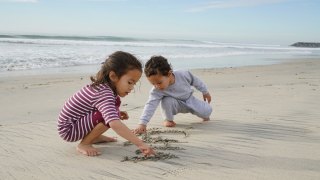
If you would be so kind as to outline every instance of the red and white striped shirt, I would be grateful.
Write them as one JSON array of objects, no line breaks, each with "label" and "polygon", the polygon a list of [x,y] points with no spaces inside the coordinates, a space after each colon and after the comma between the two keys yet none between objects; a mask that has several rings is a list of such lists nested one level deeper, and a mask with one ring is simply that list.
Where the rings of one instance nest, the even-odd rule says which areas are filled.
[{"label": "red and white striped shirt", "polygon": [[[76,121],[87,119],[86,117],[94,112],[98,111],[101,113],[106,125],[111,121],[120,119],[119,114],[120,99],[119,96],[115,95],[110,87],[106,84],[101,84],[95,87],[88,85],[84,87],[67,100],[59,115],[58,124],[58,130],[60,135],[63,136],[63,134],[69,134],[70,129],[73,128],[73,124],[76,124]],[[81,133],[77,136],[85,136],[88,130],[89,132],[91,128],[82,132],[74,132],[77,133]],[[77,131],[83,131],[81,130],[90,127],[78,127],[80,130]],[[80,123],[80,126],[86,126],[87,123]]]}]

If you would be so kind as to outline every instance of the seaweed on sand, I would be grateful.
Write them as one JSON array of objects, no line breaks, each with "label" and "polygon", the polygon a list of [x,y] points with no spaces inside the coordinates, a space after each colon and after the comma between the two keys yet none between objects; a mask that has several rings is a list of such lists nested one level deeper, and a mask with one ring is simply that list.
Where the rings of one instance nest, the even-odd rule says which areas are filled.
[{"label": "seaweed on sand", "polygon": [[[189,134],[185,131],[183,130],[169,129],[151,128],[149,129],[148,129],[147,133],[141,135],[141,139],[146,143],[150,144],[153,149],[158,150],[185,150],[185,149],[178,146],[172,146],[169,144],[174,143],[187,143],[185,142],[174,139],[166,138],[160,137],[162,136],[153,137],[151,136],[162,134],[183,134],[186,138]],[[135,151],[136,156],[128,157],[130,156],[125,156],[121,162],[128,161],[138,162],[141,161],[155,161],[169,159],[175,158],[179,158],[178,156],[170,153],[159,152],[159,151],[153,156],[142,156],[142,153],[139,149]],[[132,145],[132,143],[128,141],[125,141],[123,145],[125,146]],[[154,146],[154,144],[164,144],[162,145],[158,145]]]},{"label": "seaweed on sand", "polygon": [[157,153],[153,156],[135,156],[131,157],[125,156],[123,160],[120,162],[128,161],[132,161],[136,163],[136,162],[143,161],[154,161],[163,160],[167,159],[178,158],[176,155],[169,153],[157,152],[159,153]]}]

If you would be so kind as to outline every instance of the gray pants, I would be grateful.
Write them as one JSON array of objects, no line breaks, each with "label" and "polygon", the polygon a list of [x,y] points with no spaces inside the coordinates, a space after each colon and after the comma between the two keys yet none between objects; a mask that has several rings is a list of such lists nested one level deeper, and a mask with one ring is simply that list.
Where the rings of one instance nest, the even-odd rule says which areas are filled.
[{"label": "gray pants", "polygon": [[170,121],[174,120],[174,115],[178,114],[179,113],[191,113],[201,118],[209,118],[212,112],[212,108],[207,102],[198,99],[193,96],[191,96],[188,100],[184,101],[180,100],[170,97],[164,97],[161,101],[161,105],[162,113],[164,120],[170,120]]}]

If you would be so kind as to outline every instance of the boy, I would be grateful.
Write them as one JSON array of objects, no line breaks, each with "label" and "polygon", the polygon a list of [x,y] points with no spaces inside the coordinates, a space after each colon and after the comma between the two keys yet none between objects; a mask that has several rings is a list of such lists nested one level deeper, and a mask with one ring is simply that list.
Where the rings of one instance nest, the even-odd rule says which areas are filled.
[{"label": "boy", "polygon": [[[158,106],[160,102],[164,119],[163,125],[166,127],[173,127],[177,124],[173,121],[175,115],[179,113],[191,113],[201,118],[205,121],[208,121],[212,112],[212,108],[209,104],[211,101],[211,96],[207,89],[206,85],[199,79],[193,75],[188,71],[176,70],[178,71],[173,71],[171,67],[166,58],[159,56],[154,56],[146,63],[144,71],[146,76],[150,83],[154,86],[150,92],[149,99],[146,104],[144,108],[142,116],[141,115],[139,126],[133,131],[137,134],[145,133],[147,124],[150,120]],[[192,86],[194,86],[198,91],[202,92],[204,101],[199,100],[192,95],[193,91]]]}]

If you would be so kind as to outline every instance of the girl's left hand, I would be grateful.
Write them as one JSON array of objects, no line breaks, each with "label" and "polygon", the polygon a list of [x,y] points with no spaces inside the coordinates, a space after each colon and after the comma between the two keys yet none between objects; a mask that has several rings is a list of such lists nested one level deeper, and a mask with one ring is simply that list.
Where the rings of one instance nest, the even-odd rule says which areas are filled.
[{"label": "girl's left hand", "polygon": [[128,113],[125,111],[120,111],[120,118],[121,120],[125,120],[129,119]]}]

